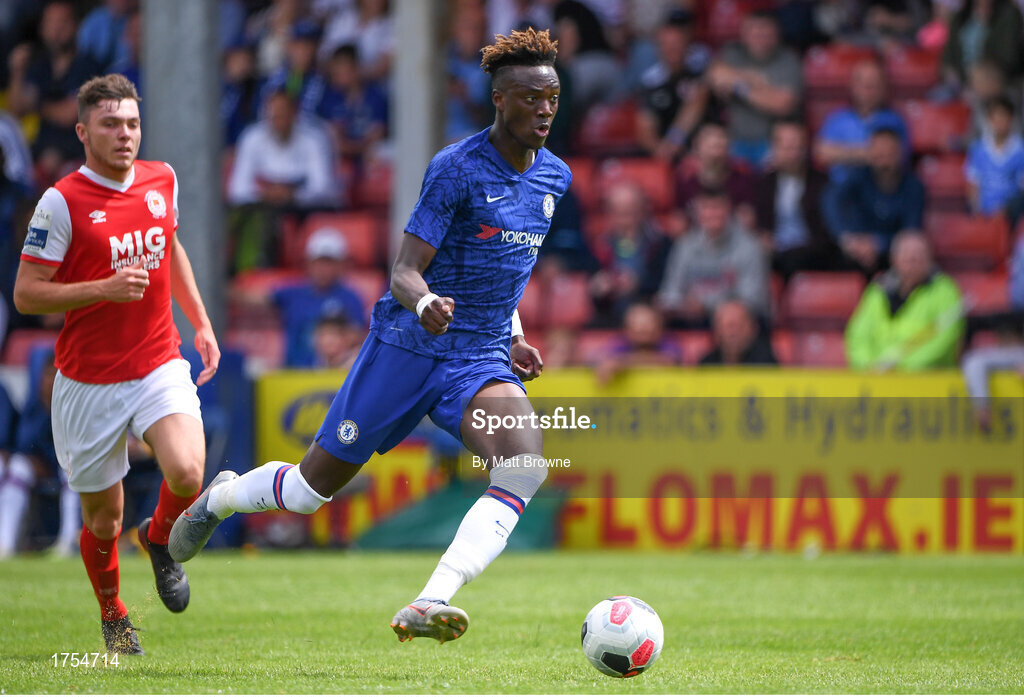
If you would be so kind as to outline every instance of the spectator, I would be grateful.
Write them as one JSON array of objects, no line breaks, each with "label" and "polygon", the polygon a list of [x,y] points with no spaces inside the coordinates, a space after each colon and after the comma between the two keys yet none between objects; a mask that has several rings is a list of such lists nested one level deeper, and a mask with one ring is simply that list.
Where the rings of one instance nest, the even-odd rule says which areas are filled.
[{"label": "spectator", "polygon": [[534,273],[544,274],[548,273],[548,267],[552,267],[555,273],[566,271],[580,271],[592,273],[598,269],[599,265],[588,243],[583,231],[582,213],[579,198],[571,187],[559,201],[552,216],[550,228],[539,253],[538,268]]},{"label": "spectator", "polygon": [[718,96],[727,103],[730,142],[733,155],[753,166],[759,166],[767,153],[771,126],[775,119],[793,116],[799,107],[802,89],[802,68],[799,58],[789,49],[781,45],[778,22],[772,11],[754,11],[744,17],[741,26],[741,42],[727,45],[711,69],[709,75],[712,87]]},{"label": "spectator", "polygon": [[311,235],[306,246],[307,278],[302,282],[279,289],[273,293],[272,302],[278,308],[287,340],[285,362],[290,367],[307,367],[315,364],[314,335],[318,320],[327,315],[342,315],[354,325],[362,328],[366,326],[364,306],[359,296],[343,282],[347,263],[347,244],[343,235],[332,228],[321,228]]},{"label": "spectator", "polygon": [[293,25],[286,47],[284,64],[272,73],[268,79],[264,88],[264,104],[267,97],[275,92],[284,91],[297,103],[300,113],[307,115],[315,114],[324,96],[326,89],[326,80],[316,71],[317,48],[320,37],[320,27],[311,20],[302,20]]},{"label": "spectator", "polygon": [[973,349],[965,353],[961,365],[968,393],[971,400],[975,421],[981,430],[986,433],[991,430],[992,422],[991,396],[989,386],[990,377],[993,372],[1003,370],[1015,370],[1024,378],[1024,329],[1017,318],[1018,326],[1012,329],[1004,328],[998,332],[998,345]]},{"label": "spectator", "polygon": [[220,106],[220,115],[224,130],[225,144],[230,147],[235,145],[244,129],[258,120],[260,98],[263,84],[257,74],[254,46],[243,41],[229,46],[224,53],[223,66],[223,83]]},{"label": "spectator", "polygon": [[909,138],[907,128],[902,116],[886,106],[887,85],[881,64],[875,60],[866,60],[855,65],[851,73],[850,84],[850,97],[851,105],[831,113],[826,119],[816,139],[814,149],[815,159],[829,170],[830,181],[838,185],[848,179],[857,168],[868,164],[869,144],[872,132],[884,128],[898,133],[905,151],[909,153]]},{"label": "spectator", "polygon": [[1010,266],[1010,284],[1009,293],[1010,305],[1016,312],[1024,313],[1024,234],[1018,237],[1012,254]]},{"label": "spectator", "polygon": [[388,105],[386,94],[373,83],[364,84],[359,72],[359,62],[355,45],[347,44],[336,49],[329,62],[329,86],[317,110],[318,114],[332,126],[343,157],[361,161],[387,133]]},{"label": "spectator", "polygon": [[1024,32],[1024,24],[1020,11],[1012,0],[965,0],[960,10],[954,15],[950,24],[948,38],[942,54],[942,65],[944,77],[947,82],[957,85],[963,85],[970,66],[981,60],[990,60],[997,64],[1008,80],[1017,80],[1024,72],[1024,53],[1021,49],[1021,37]]},{"label": "spectator", "polygon": [[110,72],[122,74],[135,84],[137,93],[142,97],[142,87],[141,54],[142,42],[142,17],[139,12],[135,12],[126,19],[124,26],[122,40],[125,50],[119,52],[119,56],[110,67]]},{"label": "spectator", "polygon": [[600,263],[600,269],[590,278],[590,289],[599,316],[610,321],[617,326],[628,307],[636,302],[649,300],[660,287],[671,242],[656,225],[644,193],[634,181],[622,180],[613,184],[605,195],[605,219],[609,227],[596,243],[595,255]]},{"label": "spectator", "polygon": [[987,106],[992,99],[999,97],[1007,97],[1016,108],[1020,102],[1020,90],[1010,90],[999,66],[992,61],[982,60],[972,65],[969,70],[967,87],[961,93],[962,99],[971,107],[971,130],[969,138],[972,141],[990,134],[988,121]]},{"label": "spectator", "polygon": [[963,306],[961,294],[954,281],[934,267],[930,246],[924,235],[916,231],[907,231],[899,234],[892,243],[892,269],[868,285],[846,328],[846,351],[849,365],[854,368],[884,371],[894,369],[909,371],[955,367],[964,329]]},{"label": "spectator", "polygon": [[766,335],[760,331],[757,320],[743,303],[738,301],[725,301],[716,308],[713,319],[714,348],[698,361],[700,365],[777,365],[778,361]]},{"label": "spectator", "polygon": [[766,317],[769,309],[768,262],[764,249],[751,232],[731,217],[732,205],[728,196],[722,191],[707,191],[696,200],[697,229],[676,241],[669,254],[663,282],[659,294],[659,302],[672,318],[685,325],[708,326],[710,317],[720,303],[733,298],[741,300],[761,317]]},{"label": "spectator", "polygon": [[683,10],[674,10],[657,30],[658,61],[640,75],[642,109],[638,125],[638,141],[647,152],[666,159],[675,160],[701,123],[713,114],[710,92],[704,77],[710,62],[711,53],[705,46],[693,43],[694,15]]},{"label": "spectator", "polygon": [[64,0],[58,0],[44,7],[39,29],[42,46],[34,51],[27,45],[18,46],[10,54],[10,81],[8,99],[12,112],[18,117],[38,111],[40,118],[39,128],[33,147],[34,154],[47,179],[52,182],[60,175],[63,164],[68,161],[78,161],[81,157],[81,145],[75,132],[78,116],[76,95],[78,87],[89,78],[99,73],[98,67],[87,57],[76,52],[75,35],[77,29],[73,4]]},{"label": "spectator", "polygon": [[771,254],[773,268],[787,278],[799,270],[828,270],[836,267],[838,251],[828,232],[819,206],[826,184],[826,177],[811,166],[808,158],[807,135],[801,123],[793,121],[780,121],[774,127],[770,161],[773,168],[761,176],[755,188],[756,198],[757,229]]},{"label": "spectator", "polygon": [[445,117],[445,138],[447,142],[454,142],[481,130],[486,126],[492,111],[490,77],[480,69],[480,47],[486,43],[484,32],[486,21],[483,10],[478,4],[472,3],[451,15],[451,39],[448,47],[447,62],[448,98],[445,103],[447,111]]},{"label": "spectator", "polygon": [[6,472],[0,484],[0,559],[15,553],[22,524],[28,511],[32,490],[42,479],[59,478],[61,485],[60,505],[61,513],[60,531],[53,552],[60,556],[72,556],[77,549],[77,538],[82,525],[78,495],[68,488],[66,475],[58,464],[53,440],[50,412],[53,383],[57,371],[51,351],[42,364],[35,390],[18,422],[13,452],[7,460]]},{"label": "spectator", "polygon": [[1014,104],[1006,97],[995,97],[987,105],[989,132],[970,146],[965,165],[965,174],[968,184],[968,199],[973,213],[989,216],[1004,213],[1014,223],[1020,212],[1022,194],[1024,190],[1024,141],[1015,129]]},{"label": "spectator", "polygon": [[315,357],[313,366],[319,368],[349,370],[357,357],[365,332],[348,318],[345,314],[336,312],[322,315],[316,324],[313,336],[313,344]]},{"label": "spectator", "polygon": [[[0,296],[11,298],[20,245],[15,232],[16,222],[23,204],[30,200],[34,190],[31,154],[19,123],[5,111],[0,110]],[[6,333],[0,333],[0,344]]]},{"label": "spectator", "polygon": [[554,8],[555,28],[559,43],[558,62],[568,72],[574,111],[583,114],[596,103],[607,100],[614,91],[621,77],[622,68],[613,53],[599,19],[588,6],[577,0],[561,0]]},{"label": "spectator", "polygon": [[363,79],[369,82],[387,82],[391,66],[394,43],[393,19],[388,14],[388,0],[355,0],[354,4],[333,14],[326,24],[321,50],[321,57],[331,56],[337,47],[347,44],[355,44],[360,61],[360,72]]},{"label": "spectator", "polygon": [[228,185],[228,201],[234,205],[262,203],[278,206],[310,207],[337,204],[337,188],[334,178],[334,161],[329,136],[320,125],[309,120],[298,120],[295,102],[285,91],[271,92],[267,100],[264,119],[242,131]]},{"label": "spectator", "polygon": [[91,59],[97,66],[99,71],[104,72],[115,64],[128,62],[131,58],[129,46],[125,39],[125,29],[130,17],[138,14],[139,0],[107,0],[86,15],[78,29],[77,38],[77,47],[80,54]]},{"label": "spectator", "polygon": [[753,228],[755,220],[754,209],[754,178],[745,166],[730,159],[728,137],[725,128],[715,123],[707,123],[700,127],[695,140],[693,158],[684,160],[678,171],[676,197],[677,205],[688,212],[692,201],[706,190],[724,190],[736,207],[737,215],[745,226]]},{"label": "spectator", "polygon": [[246,27],[246,35],[256,43],[258,74],[263,79],[278,70],[285,62],[286,46],[291,37],[293,25],[302,19],[305,10],[303,2],[295,0],[273,0],[266,8],[250,17]]},{"label": "spectator", "polygon": [[872,135],[869,146],[868,158],[869,166],[858,169],[835,189],[834,194],[824,197],[824,211],[831,231],[843,252],[868,275],[877,269],[887,253],[892,239],[899,231],[907,229],[920,229],[923,220],[924,198],[924,187],[914,173],[905,168],[902,144],[898,132],[881,128]]},{"label": "spectator", "polygon": [[660,313],[649,304],[637,303],[630,306],[625,314],[622,338],[611,347],[610,354],[600,360],[595,370],[595,375],[599,384],[606,384],[623,371],[633,367],[677,365],[682,364],[682,355],[678,346],[665,334],[664,321]]}]

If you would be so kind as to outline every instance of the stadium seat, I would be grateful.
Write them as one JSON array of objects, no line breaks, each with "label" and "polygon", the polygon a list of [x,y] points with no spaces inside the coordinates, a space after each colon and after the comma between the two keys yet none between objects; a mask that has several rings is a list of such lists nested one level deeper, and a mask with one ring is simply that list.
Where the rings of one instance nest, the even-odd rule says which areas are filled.
[{"label": "stadium seat", "polygon": [[909,125],[912,150],[918,154],[963,150],[970,125],[970,108],[962,102],[952,102],[941,104],[915,100],[897,103],[897,109]]},{"label": "stadium seat", "polygon": [[584,273],[563,273],[553,278],[544,290],[544,309],[548,326],[564,328],[579,328],[589,321],[593,313],[593,307],[590,296],[588,275]]},{"label": "stadium seat", "polygon": [[566,157],[565,161],[573,175],[571,189],[578,199],[584,211],[590,211],[597,205],[599,197],[595,182],[597,169],[597,161],[593,158],[584,156]]},{"label": "stadium seat", "polygon": [[939,156],[930,156],[923,158],[918,167],[917,172],[927,192],[929,210],[949,212],[965,211],[967,206],[967,184],[964,172],[964,158],[962,154],[951,154]]},{"label": "stadium seat", "polygon": [[793,345],[793,359],[795,364],[806,367],[846,367],[846,360],[844,334],[840,331],[807,331],[794,334]]},{"label": "stadium seat", "polygon": [[[260,297],[267,296],[280,286],[300,281],[305,275],[299,269],[272,268],[270,269],[252,269],[240,273],[232,280],[229,295],[252,295]],[[276,329],[279,325],[279,320],[275,311],[268,311],[266,307],[252,305],[245,302],[228,301],[228,326],[232,329],[259,330]]]},{"label": "stadium seat", "polygon": [[808,99],[805,108],[805,122],[812,137],[819,133],[827,118],[831,113],[847,106],[848,100],[844,99],[828,98],[819,98]]},{"label": "stadium seat", "polygon": [[580,126],[577,138],[577,150],[593,156],[619,156],[636,154],[639,149],[637,142],[637,110],[633,101],[625,101],[614,104],[597,104],[586,113]]},{"label": "stadium seat", "polygon": [[892,97],[896,99],[920,99],[925,97],[929,91],[939,80],[941,53],[920,47],[902,46],[886,53],[885,66],[890,85]]},{"label": "stadium seat", "polygon": [[283,330],[276,328],[254,329],[235,328],[228,330],[225,336],[225,345],[240,351],[244,353],[252,371],[259,373],[263,371],[276,369],[283,365],[285,353],[285,340]]},{"label": "stadium seat", "polygon": [[541,284],[535,281],[526,285],[523,295],[518,306],[520,319],[526,332],[542,330],[545,326],[542,307],[542,295]]},{"label": "stadium seat", "polygon": [[31,329],[23,328],[11,331],[3,347],[3,364],[19,366],[27,365],[29,357],[35,349],[43,346],[52,347],[56,342],[59,331],[46,329]]},{"label": "stadium seat", "polygon": [[353,269],[347,273],[344,279],[344,283],[353,289],[360,297],[364,304],[364,308],[368,317],[371,309],[387,290],[387,278],[385,273],[378,269]]},{"label": "stadium seat", "polygon": [[689,330],[674,332],[674,338],[682,354],[683,364],[688,365],[696,365],[713,347],[714,343],[711,331],[699,330]]},{"label": "stadium seat", "polygon": [[305,221],[297,237],[286,233],[284,240],[283,260],[286,265],[299,266],[305,261],[305,244],[311,234],[317,230],[324,227],[336,229],[344,235],[348,243],[349,258],[359,267],[374,267],[380,264],[384,257],[384,247],[386,243],[386,232],[382,223],[382,216],[375,212],[346,212],[342,213],[312,213]]},{"label": "stadium seat", "polygon": [[719,46],[727,42],[738,39],[742,20],[745,15],[754,10],[771,8],[773,4],[770,0],[710,0],[706,9],[706,22],[705,40],[714,46]]},{"label": "stadium seat", "polygon": [[974,271],[957,273],[952,275],[963,293],[965,306],[969,316],[981,316],[1004,312],[1009,309],[1008,288],[1008,277],[1005,272],[995,273]]},{"label": "stadium seat", "polygon": [[973,350],[981,348],[989,348],[999,346],[1003,343],[1001,337],[996,331],[976,331],[971,338],[970,344],[967,350]]},{"label": "stadium seat", "polygon": [[1007,222],[1001,217],[976,217],[965,214],[930,215],[926,219],[926,233],[933,246],[935,258],[939,266],[947,271],[991,270],[1003,265],[1009,253],[1009,230]]},{"label": "stadium seat", "polygon": [[809,101],[823,98],[836,99],[845,99],[849,91],[850,77],[854,66],[859,62],[877,57],[871,48],[846,44],[813,47],[804,55],[803,70],[805,85]]},{"label": "stadium seat", "polygon": [[796,329],[842,329],[858,303],[865,285],[864,276],[855,272],[799,272],[791,278],[783,296],[781,318],[790,327]]},{"label": "stadium seat", "polygon": [[672,165],[665,161],[653,158],[616,158],[603,161],[599,171],[599,196],[603,197],[610,186],[616,182],[630,179],[642,188],[655,212],[660,214],[673,208],[675,195]]},{"label": "stadium seat", "polygon": [[391,163],[380,159],[376,159],[369,162],[360,170],[355,173],[356,180],[353,185],[354,195],[355,206],[371,208],[377,210],[385,209],[390,205],[393,175]]},{"label": "stadium seat", "polygon": [[610,355],[612,350],[621,339],[623,335],[620,330],[588,330],[581,332],[577,338],[575,349],[575,363],[593,364]]}]

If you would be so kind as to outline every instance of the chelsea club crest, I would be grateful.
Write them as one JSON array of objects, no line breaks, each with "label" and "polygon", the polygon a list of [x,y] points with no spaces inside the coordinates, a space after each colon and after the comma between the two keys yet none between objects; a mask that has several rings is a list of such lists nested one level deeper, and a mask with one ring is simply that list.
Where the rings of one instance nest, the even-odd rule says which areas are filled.
[{"label": "chelsea club crest", "polygon": [[555,207],[555,200],[553,195],[549,193],[543,198],[542,209],[546,218],[550,219],[553,215]]},{"label": "chelsea club crest", "polygon": [[347,445],[354,443],[357,440],[359,432],[357,424],[354,421],[346,419],[339,424],[337,432],[337,437],[340,442]]}]

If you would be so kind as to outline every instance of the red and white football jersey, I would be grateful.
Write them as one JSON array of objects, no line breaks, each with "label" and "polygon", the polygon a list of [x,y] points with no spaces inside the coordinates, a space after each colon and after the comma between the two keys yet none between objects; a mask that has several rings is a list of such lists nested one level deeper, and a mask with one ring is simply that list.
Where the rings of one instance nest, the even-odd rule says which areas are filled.
[{"label": "red and white football jersey", "polygon": [[141,301],[124,303],[102,302],[65,312],[65,324],[56,344],[56,365],[63,375],[83,383],[106,384],[142,378],[161,365],[180,356],[180,338],[172,318],[171,298],[170,255],[177,226],[177,180],[173,169],[167,163],[137,161],[125,183],[108,179],[85,167],[61,179],[43,194],[32,218],[21,256],[23,260],[57,267],[54,281],[68,283],[96,280],[111,276],[117,269],[142,262],[151,282]]}]

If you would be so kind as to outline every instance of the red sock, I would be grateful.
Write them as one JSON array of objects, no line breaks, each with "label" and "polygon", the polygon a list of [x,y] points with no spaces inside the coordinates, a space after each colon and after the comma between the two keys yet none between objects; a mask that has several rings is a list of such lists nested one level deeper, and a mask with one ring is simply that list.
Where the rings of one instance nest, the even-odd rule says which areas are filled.
[{"label": "red sock", "polygon": [[120,619],[127,615],[127,609],[118,596],[119,590],[119,569],[116,537],[110,540],[100,540],[88,528],[83,527],[80,539],[81,555],[96,596],[100,604],[102,619],[107,621]]},{"label": "red sock", "polygon": [[180,497],[171,492],[165,480],[161,486],[158,502],[153,514],[152,520],[149,526],[147,538],[150,542],[163,545],[167,544],[171,528],[177,518],[198,496],[198,492],[186,497]]}]

